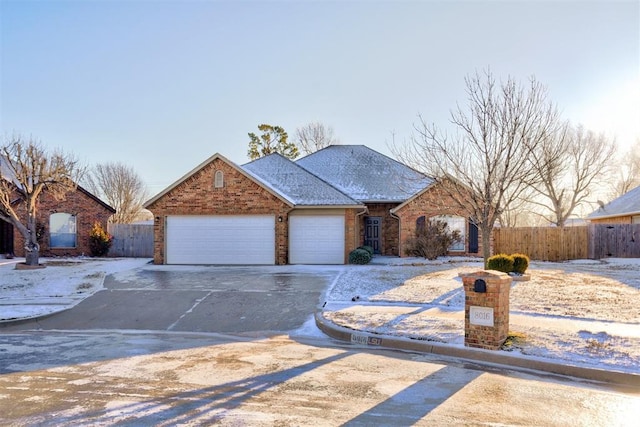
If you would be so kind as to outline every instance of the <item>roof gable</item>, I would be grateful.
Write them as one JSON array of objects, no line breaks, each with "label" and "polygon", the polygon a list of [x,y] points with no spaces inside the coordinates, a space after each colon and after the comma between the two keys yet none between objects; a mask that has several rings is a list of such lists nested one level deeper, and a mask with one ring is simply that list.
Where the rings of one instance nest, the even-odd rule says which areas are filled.
[{"label": "roof gable", "polygon": [[210,164],[217,160],[220,160],[248,179],[254,182],[271,194],[282,200],[288,205],[293,206],[293,202],[284,195],[276,191],[270,186],[252,174],[249,173],[237,165],[218,153],[216,153],[170,185],[148,201],[144,203],[143,207],[148,208],[178,187]]},{"label": "roof gable", "polygon": [[275,191],[285,197],[297,206],[359,206],[359,203],[301,167],[278,153],[274,153],[260,158],[242,166],[243,169],[271,187]]},{"label": "roof gable", "polygon": [[613,200],[587,216],[587,219],[607,218],[612,217],[640,214],[640,185],[619,197]]},{"label": "roof gable", "polygon": [[394,202],[401,203],[433,184],[434,180],[401,163],[363,145],[332,145],[296,161],[296,164],[335,187],[343,193],[360,202]]}]

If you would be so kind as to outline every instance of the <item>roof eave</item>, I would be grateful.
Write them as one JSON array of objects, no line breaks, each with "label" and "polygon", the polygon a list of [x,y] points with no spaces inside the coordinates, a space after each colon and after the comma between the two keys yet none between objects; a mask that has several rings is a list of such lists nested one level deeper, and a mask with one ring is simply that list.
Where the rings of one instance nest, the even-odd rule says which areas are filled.
[{"label": "roof eave", "polygon": [[591,220],[604,219],[620,217],[625,216],[631,216],[640,215],[640,211],[634,211],[630,212],[618,213],[604,215],[592,216],[588,216],[584,219],[588,220]]},{"label": "roof eave", "polygon": [[308,209],[349,209],[362,208],[366,208],[365,204],[350,205],[344,204],[346,205],[321,205],[313,204],[315,205],[296,204],[293,208]]}]

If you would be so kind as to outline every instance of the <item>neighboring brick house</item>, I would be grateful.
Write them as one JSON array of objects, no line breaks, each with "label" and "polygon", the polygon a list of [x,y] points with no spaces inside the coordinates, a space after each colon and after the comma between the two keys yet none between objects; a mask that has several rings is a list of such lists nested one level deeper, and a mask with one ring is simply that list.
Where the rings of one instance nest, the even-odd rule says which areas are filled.
[{"label": "neighboring brick house", "polygon": [[593,223],[612,224],[640,224],[640,185],[621,196],[602,206],[597,210],[588,215],[586,219]]},{"label": "neighboring brick house", "polygon": [[217,153],[147,202],[144,206],[154,214],[154,263],[163,264],[340,264],[347,262],[350,251],[364,244],[371,245],[378,254],[403,256],[407,239],[412,236],[418,222],[435,216],[446,221],[461,232],[465,239],[459,246],[451,248],[452,253],[461,254],[477,253],[479,249],[477,228],[470,224],[467,215],[454,208],[434,180],[382,154],[361,145],[334,145],[294,162],[274,153],[240,167]]},{"label": "neighboring brick house", "polygon": [[[96,221],[106,230],[109,217],[115,213],[114,209],[82,187],[77,186],[76,191],[68,192],[63,200],[57,200],[44,191],[39,199],[36,213],[38,229],[43,233],[40,239],[40,255],[49,257],[90,255],[89,238],[90,231]],[[25,256],[23,236],[10,223],[0,220],[0,254],[13,254],[21,257]],[[16,211],[22,218],[26,217],[26,211],[21,205],[19,199],[16,199]]]}]

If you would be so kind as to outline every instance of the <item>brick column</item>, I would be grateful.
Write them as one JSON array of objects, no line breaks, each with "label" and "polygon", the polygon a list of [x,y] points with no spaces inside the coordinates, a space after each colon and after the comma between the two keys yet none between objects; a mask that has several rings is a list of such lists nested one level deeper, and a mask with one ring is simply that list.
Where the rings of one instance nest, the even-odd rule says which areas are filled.
[{"label": "brick column", "polygon": [[[507,338],[509,327],[509,293],[512,279],[505,273],[492,270],[483,271],[462,275],[465,297],[465,346],[494,350],[498,350]],[[483,288],[487,291],[482,292]]]}]

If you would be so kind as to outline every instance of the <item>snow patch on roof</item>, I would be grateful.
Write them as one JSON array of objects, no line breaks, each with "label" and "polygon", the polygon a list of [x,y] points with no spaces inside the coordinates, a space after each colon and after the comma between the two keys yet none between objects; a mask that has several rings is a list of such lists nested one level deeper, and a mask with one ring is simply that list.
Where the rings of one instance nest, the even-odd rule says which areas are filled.
[{"label": "snow patch on roof", "polygon": [[401,163],[363,145],[332,145],[299,160],[295,163],[335,187],[343,193],[360,202],[402,202],[434,183],[433,179],[416,171]]},{"label": "snow patch on roof", "polygon": [[593,212],[587,216],[588,219],[592,219],[609,217],[636,214],[640,214],[640,186],[638,186]]},{"label": "snow patch on roof", "polygon": [[361,205],[357,201],[349,197],[296,164],[279,154],[275,153],[261,158],[242,166],[243,170],[250,174],[294,204],[301,206],[328,206]]}]

